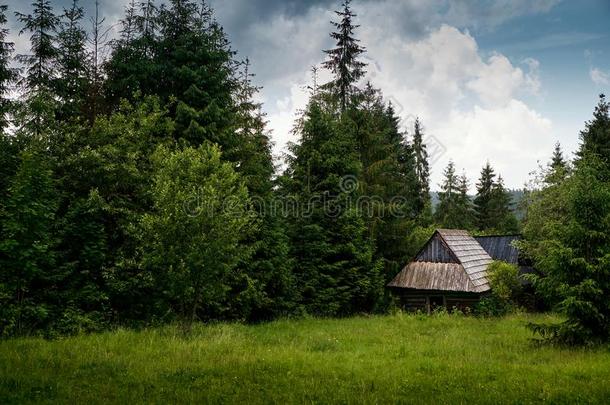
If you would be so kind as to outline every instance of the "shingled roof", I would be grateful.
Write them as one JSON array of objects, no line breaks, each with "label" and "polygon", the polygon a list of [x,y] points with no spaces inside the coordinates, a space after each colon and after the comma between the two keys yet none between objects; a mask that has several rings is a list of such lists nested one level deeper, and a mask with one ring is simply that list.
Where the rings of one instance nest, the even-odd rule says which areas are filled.
[{"label": "shingled roof", "polygon": [[513,264],[519,264],[519,250],[513,245],[513,241],[522,239],[520,235],[491,235],[487,236],[476,236],[475,238],[479,243],[492,258],[494,260],[501,260]]},{"label": "shingled roof", "polygon": [[479,293],[490,290],[489,282],[487,278],[487,267],[492,262],[492,258],[482,247],[467,231],[461,230],[438,229],[411,263],[406,266],[387,286],[392,287],[431,290],[456,291]]}]

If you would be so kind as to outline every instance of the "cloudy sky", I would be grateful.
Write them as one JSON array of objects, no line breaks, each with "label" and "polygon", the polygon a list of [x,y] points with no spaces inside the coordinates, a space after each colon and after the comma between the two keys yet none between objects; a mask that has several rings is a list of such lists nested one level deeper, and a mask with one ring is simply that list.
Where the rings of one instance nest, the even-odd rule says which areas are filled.
[{"label": "cloudy sky", "polygon": [[[610,93],[610,0],[354,0],[353,5],[360,26],[356,34],[367,49],[368,78],[398,109],[405,129],[409,132],[414,117],[419,116],[423,122],[434,163],[432,169],[433,190],[440,181],[442,170],[450,158],[474,181],[484,163],[489,160],[510,187],[521,187],[539,161],[546,162],[557,140],[569,154],[577,148],[579,131],[590,117],[599,93]],[[257,83],[264,87],[260,95],[272,129],[276,155],[281,156],[287,142],[293,140],[290,131],[296,111],[306,103],[311,68],[325,59],[321,50],[332,46],[329,24],[339,0],[211,0],[211,4],[240,56],[252,60]],[[110,26],[121,17],[125,0],[101,0],[101,8]],[[8,0],[10,10],[29,11],[23,0]],[[26,38],[16,37],[17,49],[24,49]],[[66,0],[53,0],[58,9],[66,4]],[[90,10],[93,0],[82,0],[82,4]]]}]

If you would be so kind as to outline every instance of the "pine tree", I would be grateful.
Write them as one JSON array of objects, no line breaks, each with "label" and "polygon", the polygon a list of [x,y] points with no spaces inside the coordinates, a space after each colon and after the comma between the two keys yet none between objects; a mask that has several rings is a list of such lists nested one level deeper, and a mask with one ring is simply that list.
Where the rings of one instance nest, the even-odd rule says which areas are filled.
[{"label": "pine tree", "polygon": [[450,222],[455,215],[455,208],[458,191],[458,179],[455,173],[455,165],[453,161],[449,161],[449,162],[443,173],[444,179],[442,184],[440,184],[440,190],[438,194],[439,200],[439,204],[435,212],[436,222],[440,224],[444,227],[451,228]]},{"label": "pine tree", "polygon": [[568,162],[564,158],[560,143],[558,141],[555,145],[552,157],[550,162],[549,162],[545,177],[545,182],[550,185],[559,183],[565,179],[569,173],[569,169]]},{"label": "pine tree", "polygon": [[15,13],[18,19],[24,26],[20,32],[20,35],[24,33],[31,33],[30,39],[31,45],[31,54],[23,55],[18,55],[17,60],[26,66],[26,76],[22,79],[22,83],[29,93],[33,92],[50,91],[53,89],[53,84],[55,77],[55,73],[56,62],[58,55],[58,50],[55,43],[56,39],[55,33],[59,24],[59,19],[54,13],[49,0],[37,0],[32,4],[33,8],[32,14]]},{"label": "pine tree", "polygon": [[10,117],[9,116],[12,111],[14,104],[7,94],[14,83],[18,76],[18,71],[11,65],[12,53],[14,49],[14,43],[6,41],[10,31],[6,27],[8,22],[6,12],[8,7],[2,4],[0,7],[0,131],[3,131],[8,126]]},{"label": "pine tree", "polygon": [[496,174],[495,173],[489,162],[483,167],[480,178],[476,186],[477,190],[477,194],[474,200],[477,228],[480,230],[485,230],[494,228],[493,215],[491,206],[493,197],[492,195],[494,187]]},{"label": "pine tree", "polygon": [[604,94],[599,95],[599,102],[594,111],[592,120],[587,122],[584,129],[580,134],[581,143],[580,148],[577,154],[577,161],[582,159],[588,154],[596,155],[610,167],[610,104],[606,99]]},{"label": "pine tree", "polygon": [[415,171],[417,178],[418,187],[417,194],[417,210],[419,214],[426,216],[426,210],[430,210],[430,178],[429,180],[430,174],[427,149],[423,139],[424,136],[421,122],[418,117],[414,122],[413,145],[413,151],[415,159]]},{"label": "pine tree", "polygon": [[463,229],[473,229],[475,221],[474,214],[474,209],[472,200],[468,193],[469,189],[469,181],[465,173],[461,174],[459,183],[458,188],[459,192],[458,203],[459,210],[458,217],[461,218],[459,227]]},{"label": "pine tree", "polygon": [[137,11],[136,4],[135,0],[131,0],[125,7],[125,13],[124,17],[120,22],[121,27],[119,31],[120,36],[122,41],[129,42],[133,40],[136,35],[137,29]]},{"label": "pine tree", "polygon": [[289,257],[289,242],[285,229],[286,225],[281,216],[273,210],[275,200],[272,180],[275,169],[272,158],[271,145],[261,104],[252,100],[260,89],[252,84],[253,75],[250,71],[250,61],[245,59],[241,73],[240,88],[237,94],[238,108],[237,131],[241,139],[240,152],[240,164],[237,170],[245,181],[254,210],[258,217],[257,227],[243,242],[252,247],[253,254],[243,265],[248,271],[238,273],[236,277],[229,281],[231,288],[226,306],[228,313],[223,317],[254,320],[270,319],[282,315],[288,315],[293,311],[296,300],[296,287],[292,271],[292,264]]},{"label": "pine tree", "polygon": [[381,292],[381,264],[373,260],[373,245],[361,214],[353,205],[360,193],[357,181],[361,168],[354,139],[349,131],[350,121],[346,118],[337,123],[335,115],[325,110],[315,99],[309,105],[296,129],[300,137],[300,143],[291,147],[292,155],[286,175],[286,194],[298,203],[298,210],[295,214],[296,218],[291,228],[292,254],[296,263],[295,268],[298,284],[301,288],[302,302],[309,313],[324,315],[345,315],[373,309]]},{"label": "pine tree", "polygon": [[482,231],[502,233],[516,233],[518,230],[518,222],[512,209],[512,197],[510,192],[504,188],[503,180],[500,175],[496,181],[496,174],[488,161],[481,172],[481,176],[477,185],[477,194],[474,200],[476,223],[478,230]]},{"label": "pine tree", "polygon": [[140,3],[139,14],[136,14],[136,25],[138,32],[140,46],[144,59],[148,59],[152,56],[152,52],[155,45],[157,28],[157,22],[158,10],[153,0],[145,0]]},{"label": "pine tree", "polygon": [[491,229],[497,232],[510,234],[517,233],[519,229],[518,222],[512,210],[512,197],[510,192],[505,189],[502,176],[498,176],[498,180],[494,184],[492,192],[492,198],[490,203],[492,218],[492,224]]},{"label": "pine tree", "polygon": [[331,33],[330,35],[336,42],[335,48],[324,51],[328,56],[328,60],[324,62],[323,66],[334,74],[334,79],[325,86],[338,96],[341,108],[341,111],[345,111],[350,101],[350,97],[358,91],[355,85],[365,74],[364,68],[367,65],[358,59],[365,52],[365,48],[359,45],[359,40],[354,37],[354,31],[359,26],[352,23],[355,16],[350,7],[351,0],[345,0],[342,4],[342,10],[334,12],[340,18],[339,22],[332,21],[331,24],[338,30]]},{"label": "pine tree", "polygon": [[91,34],[89,40],[90,53],[88,60],[88,78],[89,86],[86,107],[88,121],[91,125],[101,111],[102,104],[103,71],[102,67],[104,63],[103,50],[108,41],[108,37],[111,27],[106,27],[105,23],[106,19],[100,16],[100,9],[99,0],[95,0],[94,16],[90,18],[91,28]]},{"label": "pine tree", "polygon": [[60,24],[60,29],[57,36],[58,46],[58,59],[57,63],[59,76],[56,81],[56,91],[60,105],[58,116],[59,120],[75,119],[83,111],[87,89],[87,68],[86,64],[87,56],[86,45],[87,35],[81,25],[84,14],[83,8],[79,6],[78,0],[73,0],[72,5],[69,9],[65,9]]},{"label": "pine tree", "polygon": [[25,90],[25,102],[19,112],[22,134],[38,136],[53,125],[54,120],[56,71],[58,52],[55,33],[59,23],[58,17],[54,14],[49,0],[37,0],[32,4],[33,8],[32,14],[16,13],[17,18],[24,26],[19,34],[30,33],[31,54],[18,55],[16,59],[26,67],[25,76],[21,78],[20,83]]}]

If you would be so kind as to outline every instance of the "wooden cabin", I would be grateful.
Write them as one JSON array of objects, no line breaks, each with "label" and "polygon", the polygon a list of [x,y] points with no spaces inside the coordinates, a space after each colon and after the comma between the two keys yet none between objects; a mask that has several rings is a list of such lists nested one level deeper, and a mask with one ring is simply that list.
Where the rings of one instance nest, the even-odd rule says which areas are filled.
[{"label": "wooden cabin", "polygon": [[477,240],[464,230],[456,230],[440,229],[435,231],[433,235],[415,257],[388,285],[400,298],[402,305],[409,310],[420,310],[429,312],[440,306],[450,309],[455,308],[462,310],[469,308],[478,302],[481,297],[490,292],[490,286],[487,277],[487,268],[493,259]]}]

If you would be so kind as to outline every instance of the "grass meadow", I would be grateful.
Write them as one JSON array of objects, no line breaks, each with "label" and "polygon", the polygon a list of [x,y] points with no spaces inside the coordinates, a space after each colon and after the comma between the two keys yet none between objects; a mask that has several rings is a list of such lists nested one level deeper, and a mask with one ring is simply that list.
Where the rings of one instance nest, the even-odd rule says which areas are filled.
[{"label": "grass meadow", "polygon": [[72,337],[51,341],[29,338],[0,341],[0,403],[131,403],[339,403],[531,403],[543,401],[554,403],[610,403],[610,350],[606,347],[591,349],[568,349],[535,345],[524,325],[530,321],[551,321],[553,315],[517,315],[499,319],[483,319],[453,315],[423,316],[398,314],[387,316],[359,317],[338,320],[324,319],[283,320],[259,325],[225,324],[197,325],[187,338],[174,326],[136,331],[122,329],[110,332]]}]

